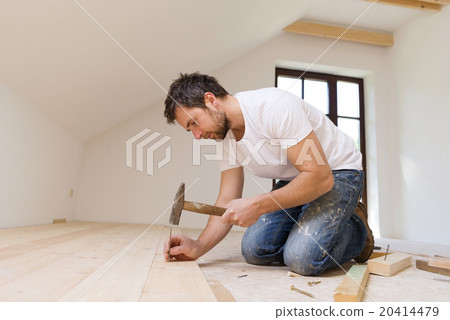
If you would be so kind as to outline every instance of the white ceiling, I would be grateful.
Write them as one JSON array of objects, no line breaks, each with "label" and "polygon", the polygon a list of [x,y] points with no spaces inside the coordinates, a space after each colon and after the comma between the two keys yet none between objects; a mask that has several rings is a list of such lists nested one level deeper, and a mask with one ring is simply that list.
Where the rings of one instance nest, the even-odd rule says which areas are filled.
[{"label": "white ceiling", "polygon": [[[11,88],[37,106],[52,119],[80,140],[85,141],[161,101],[165,98],[165,92],[126,55],[113,40],[82,11],[73,0],[0,0],[0,81]],[[166,90],[178,73],[198,71],[209,73],[280,34],[282,28],[300,18],[349,26],[372,3],[359,0],[232,0],[197,0],[193,1],[177,0],[77,0],[149,73]],[[393,31],[419,14],[419,11],[375,4],[355,26],[384,31]]]}]

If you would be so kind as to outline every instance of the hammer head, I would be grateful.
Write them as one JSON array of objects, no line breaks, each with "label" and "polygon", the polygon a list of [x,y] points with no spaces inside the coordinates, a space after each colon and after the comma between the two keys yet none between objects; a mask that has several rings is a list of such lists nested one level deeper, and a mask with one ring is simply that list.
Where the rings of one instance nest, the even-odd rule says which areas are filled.
[{"label": "hammer head", "polygon": [[182,210],[183,210],[185,190],[185,184],[186,183],[182,182],[179,187],[174,199],[174,202],[172,208],[171,215],[169,221],[170,223],[174,225],[178,225],[180,220]]}]

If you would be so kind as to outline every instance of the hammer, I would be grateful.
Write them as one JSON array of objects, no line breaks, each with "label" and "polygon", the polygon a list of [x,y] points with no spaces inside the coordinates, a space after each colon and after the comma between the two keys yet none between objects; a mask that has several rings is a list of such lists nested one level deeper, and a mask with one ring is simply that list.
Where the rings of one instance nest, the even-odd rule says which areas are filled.
[{"label": "hammer", "polygon": [[179,187],[177,192],[175,196],[170,218],[170,223],[174,225],[178,225],[180,220],[181,214],[183,209],[189,211],[210,215],[221,216],[225,213],[226,209],[221,207],[214,206],[197,202],[185,201],[185,184],[186,183],[182,182]]}]

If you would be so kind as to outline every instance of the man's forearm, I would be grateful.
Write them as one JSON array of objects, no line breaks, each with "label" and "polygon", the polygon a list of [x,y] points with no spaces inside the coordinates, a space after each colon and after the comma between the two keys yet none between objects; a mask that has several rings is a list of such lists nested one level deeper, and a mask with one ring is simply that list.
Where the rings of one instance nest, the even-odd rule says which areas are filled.
[{"label": "man's forearm", "polygon": [[201,252],[200,256],[204,255],[204,254],[210,250],[220,242],[227,235],[230,230],[232,226],[231,224],[223,224],[221,221],[221,217],[217,216],[210,216],[207,226],[199,237],[198,240],[201,246]]},{"label": "man's forearm", "polygon": [[261,213],[263,214],[274,211],[293,207],[307,203],[312,201],[329,191],[332,187],[334,182],[332,175],[319,178],[313,174],[308,172],[305,172],[300,174],[285,186],[279,189],[266,193],[255,196],[255,200],[258,204]]}]

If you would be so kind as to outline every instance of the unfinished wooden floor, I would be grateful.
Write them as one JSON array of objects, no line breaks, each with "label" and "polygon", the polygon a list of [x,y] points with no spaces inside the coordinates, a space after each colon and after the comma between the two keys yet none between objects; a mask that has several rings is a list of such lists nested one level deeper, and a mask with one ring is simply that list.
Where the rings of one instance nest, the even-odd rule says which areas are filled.
[{"label": "unfinished wooden floor", "polygon": [[[246,264],[240,253],[240,242],[243,232],[233,232],[213,250],[195,262],[167,263],[163,261],[161,240],[166,238],[168,229],[160,226],[129,224],[72,222],[59,224],[7,229],[0,230],[0,301],[292,301],[333,301],[333,290],[337,287],[345,273],[342,269],[336,268],[319,277],[287,277],[287,267],[261,267]],[[370,275],[363,301],[450,301],[450,277],[418,270],[413,266],[391,277]],[[420,257],[438,255],[450,257],[450,247],[413,243],[397,240],[377,239],[376,244],[385,247],[388,243],[392,251],[412,253]],[[309,297],[290,290],[291,284],[310,293],[316,298]],[[195,238],[200,230],[182,229],[182,233]],[[307,284],[312,281],[321,281],[313,287]],[[347,271],[353,263],[346,263],[343,267]]]}]

